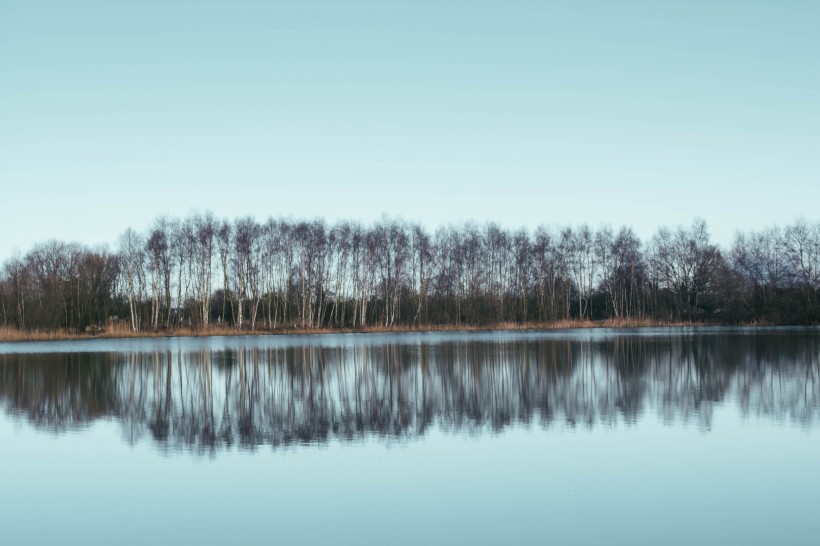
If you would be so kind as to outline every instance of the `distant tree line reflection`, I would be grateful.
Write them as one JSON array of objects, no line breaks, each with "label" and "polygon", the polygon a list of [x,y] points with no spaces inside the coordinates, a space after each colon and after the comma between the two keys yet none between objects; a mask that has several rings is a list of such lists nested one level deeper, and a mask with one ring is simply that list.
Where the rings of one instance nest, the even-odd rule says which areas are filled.
[{"label": "distant tree line reflection", "polygon": [[415,438],[433,427],[462,432],[500,431],[515,423],[543,426],[603,426],[633,422],[645,414],[655,414],[666,422],[691,422],[710,428],[716,405],[739,404],[740,413],[813,426],[820,415],[820,388],[818,382],[820,339],[813,333],[791,335],[620,337],[590,341],[566,340],[512,341],[342,347],[311,347],[190,352],[0,355],[0,403],[10,413],[42,429],[61,431],[83,426],[100,419],[117,419],[131,443],[148,436],[163,447],[207,452],[238,445],[244,448],[366,439],[372,437]]}]

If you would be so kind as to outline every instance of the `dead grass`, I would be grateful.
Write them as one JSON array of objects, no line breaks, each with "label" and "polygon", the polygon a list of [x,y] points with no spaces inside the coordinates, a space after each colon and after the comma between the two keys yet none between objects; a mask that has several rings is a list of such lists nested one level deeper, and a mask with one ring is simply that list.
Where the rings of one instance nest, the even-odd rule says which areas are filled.
[{"label": "dead grass", "polygon": [[77,340],[78,339],[109,338],[184,337],[230,336],[241,335],[276,335],[299,334],[357,333],[448,331],[534,330],[551,330],[581,328],[637,328],[662,327],[702,326],[707,324],[682,321],[662,321],[643,318],[615,318],[599,321],[573,319],[547,322],[528,322],[524,323],[506,322],[477,325],[452,324],[448,325],[397,326],[390,328],[379,325],[369,326],[362,328],[324,328],[318,329],[296,328],[278,328],[271,330],[263,328],[255,330],[241,329],[220,325],[212,325],[208,327],[183,327],[167,330],[132,332],[126,324],[109,324],[107,328],[94,332],[70,332],[62,330],[41,330],[23,331],[9,326],[0,326],[0,342]]},{"label": "dead grass", "polygon": [[661,320],[646,318],[612,318],[601,322],[601,327],[614,328],[638,328],[661,327],[685,327],[715,325],[714,324],[698,321],[665,320]]},{"label": "dead grass", "polygon": [[4,326],[0,326],[0,341],[6,342],[27,341],[53,341],[57,340],[70,339],[66,333],[62,331],[43,331],[39,330],[29,331],[23,331],[15,328]]}]

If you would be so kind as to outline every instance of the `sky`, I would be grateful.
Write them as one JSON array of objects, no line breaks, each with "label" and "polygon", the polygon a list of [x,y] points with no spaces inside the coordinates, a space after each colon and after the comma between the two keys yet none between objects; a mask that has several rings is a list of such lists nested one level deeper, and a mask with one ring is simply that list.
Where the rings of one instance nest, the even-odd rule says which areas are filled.
[{"label": "sky", "polygon": [[211,210],[220,218],[281,216],[372,221],[387,215],[420,222],[431,229],[449,223],[494,221],[509,227],[563,224],[630,225],[645,240],[660,226],[688,225],[696,216],[707,221],[714,241],[728,246],[735,231],[820,217],[820,2],[736,0],[427,1],[225,1],[0,0],[0,260],[50,238],[111,246],[128,226],[144,231],[157,216]]}]

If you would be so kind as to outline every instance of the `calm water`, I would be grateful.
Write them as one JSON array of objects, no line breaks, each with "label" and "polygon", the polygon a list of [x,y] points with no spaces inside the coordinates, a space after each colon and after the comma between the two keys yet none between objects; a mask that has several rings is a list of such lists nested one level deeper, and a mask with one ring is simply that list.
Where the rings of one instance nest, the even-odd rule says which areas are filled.
[{"label": "calm water", "polygon": [[541,333],[474,333],[146,339],[0,345],[0,544],[561,544],[817,544],[820,539],[820,332],[812,329],[715,329],[596,330]]}]

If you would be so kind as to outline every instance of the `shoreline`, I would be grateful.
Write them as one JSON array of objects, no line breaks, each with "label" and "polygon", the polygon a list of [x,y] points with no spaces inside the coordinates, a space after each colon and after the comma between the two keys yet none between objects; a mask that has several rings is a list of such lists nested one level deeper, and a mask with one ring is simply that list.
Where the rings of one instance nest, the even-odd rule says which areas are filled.
[{"label": "shoreline", "polygon": [[[254,330],[244,329],[240,330],[232,327],[216,327],[200,328],[184,327],[167,330],[133,332],[121,329],[91,333],[86,332],[78,333],[61,330],[51,331],[22,331],[15,328],[0,327],[0,343],[15,342],[63,341],[97,339],[117,339],[183,337],[258,336],[375,333],[446,332],[524,331],[545,330],[617,328],[699,327],[710,326],[765,327],[779,326],[772,323],[727,323],[684,321],[661,321],[645,319],[623,319],[587,320],[574,319],[546,322],[506,323],[493,323],[481,325],[435,325],[413,326],[400,325],[392,327],[370,326],[355,328],[259,328]],[[814,325],[800,325],[809,327]]]}]

